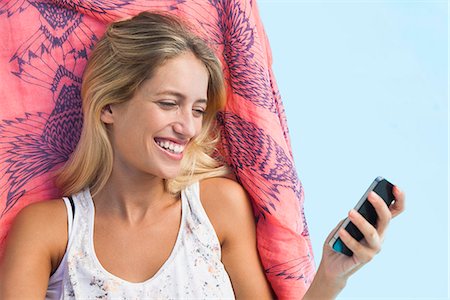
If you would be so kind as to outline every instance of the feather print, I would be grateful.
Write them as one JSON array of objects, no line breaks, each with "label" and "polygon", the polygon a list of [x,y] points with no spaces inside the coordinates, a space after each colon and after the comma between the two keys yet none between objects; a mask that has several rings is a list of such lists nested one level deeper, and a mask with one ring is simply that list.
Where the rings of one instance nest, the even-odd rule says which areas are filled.
[{"label": "feather print", "polygon": [[223,65],[228,93],[228,102],[225,110],[217,117],[221,132],[223,155],[251,197],[257,222],[258,249],[268,278],[278,298],[287,299],[299,297],[305,292],[314,274],[314,262],[303,207],[303,189],[294,166],[285,112],[271,67],[270,49],[254,0],[128,0],[11,0],[0,2],[0,30],[8,28],[3,40],[7,42],[0,56],[1,62],[7,69],[2,102],[9,104],[0,111],[0,257],[7,231],[15,214],[37,196],[49,195],[48,190],[53,188],[52,177],[58,166],[67,160],[79,139],[82,123],[80,90],[82,74],[89,54],[107,23],[134,15],[145,10],[169,11],[192,22],[195,29],[215,50]]}]

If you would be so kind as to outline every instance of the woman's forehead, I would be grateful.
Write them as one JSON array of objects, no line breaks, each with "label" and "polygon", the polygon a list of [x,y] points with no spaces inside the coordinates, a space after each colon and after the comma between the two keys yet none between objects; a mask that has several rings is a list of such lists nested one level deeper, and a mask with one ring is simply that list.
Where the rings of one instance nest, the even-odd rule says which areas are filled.
[{"label": "woman's forehead", "polygon": [[150,78],[146,80],[142,83],[141,88],[145,93],[150,93],[155,95],[164,93],[176,96],[191,96],[196,95],[195,98],[202,99],[206,99],[209,80],[209,73],[205,65],[197,58],[192,54],[183,54],[169,60],[157,68]]}]

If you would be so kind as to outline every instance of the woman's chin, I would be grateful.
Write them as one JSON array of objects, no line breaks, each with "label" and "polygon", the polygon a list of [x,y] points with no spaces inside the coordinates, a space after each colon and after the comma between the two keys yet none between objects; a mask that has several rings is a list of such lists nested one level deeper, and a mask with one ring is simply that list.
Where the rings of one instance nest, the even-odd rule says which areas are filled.
[{"label": "woman's chin", "polygon": [[172,180],[180,176],[181,174],[181,170],[177,169],[179,170],[175,170],[172,172],[167,172],[167,171],[160,175],[162,176],[159,176],[165,180]]}]

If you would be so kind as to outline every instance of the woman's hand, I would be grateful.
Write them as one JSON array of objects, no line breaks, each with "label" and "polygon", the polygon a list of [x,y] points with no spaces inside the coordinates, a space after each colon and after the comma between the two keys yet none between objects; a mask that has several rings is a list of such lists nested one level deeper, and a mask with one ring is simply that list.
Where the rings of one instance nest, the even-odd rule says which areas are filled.
[{"label": "woman's hand", "polygon": [[371,260],[380,251],[390,220],[400,214],[404,209],[405,195],[396,185],[393,189],[395,201],[389,208],[380,196],[373,192],[369,194],[368,199],[375,209],[378,216],[376,229],[356,211],[352,209],[349,213],[349,218],[359,230],[363,233],[364,237],[361,241],[357,241],[348,233],[343,228],[339,232],[339,236],[343,242],[353,253],[351,257],[335,252],[328,243],[332,236],[332,233],[340,226],[343,221],[332,231],[324,243],[322,259],[316,275],[304,299],[312,298],[329,299],[334,298],[345,285],[348,278],[354,273]]}]

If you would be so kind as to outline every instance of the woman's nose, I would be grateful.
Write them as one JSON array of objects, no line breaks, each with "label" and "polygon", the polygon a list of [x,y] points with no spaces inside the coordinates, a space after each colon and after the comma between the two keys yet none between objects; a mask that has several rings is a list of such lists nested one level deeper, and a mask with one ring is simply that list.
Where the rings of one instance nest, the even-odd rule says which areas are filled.
[{"label": "woman's nose", "polygon": [[196,133],[196,126],[195,119],[193,115],[191,110],[187,111],[189,112],[184,112],[180,114],[178,114],[177,119],[174,124],[174,129],[177,133],[182,135],[187,138],[192,138]]}]

